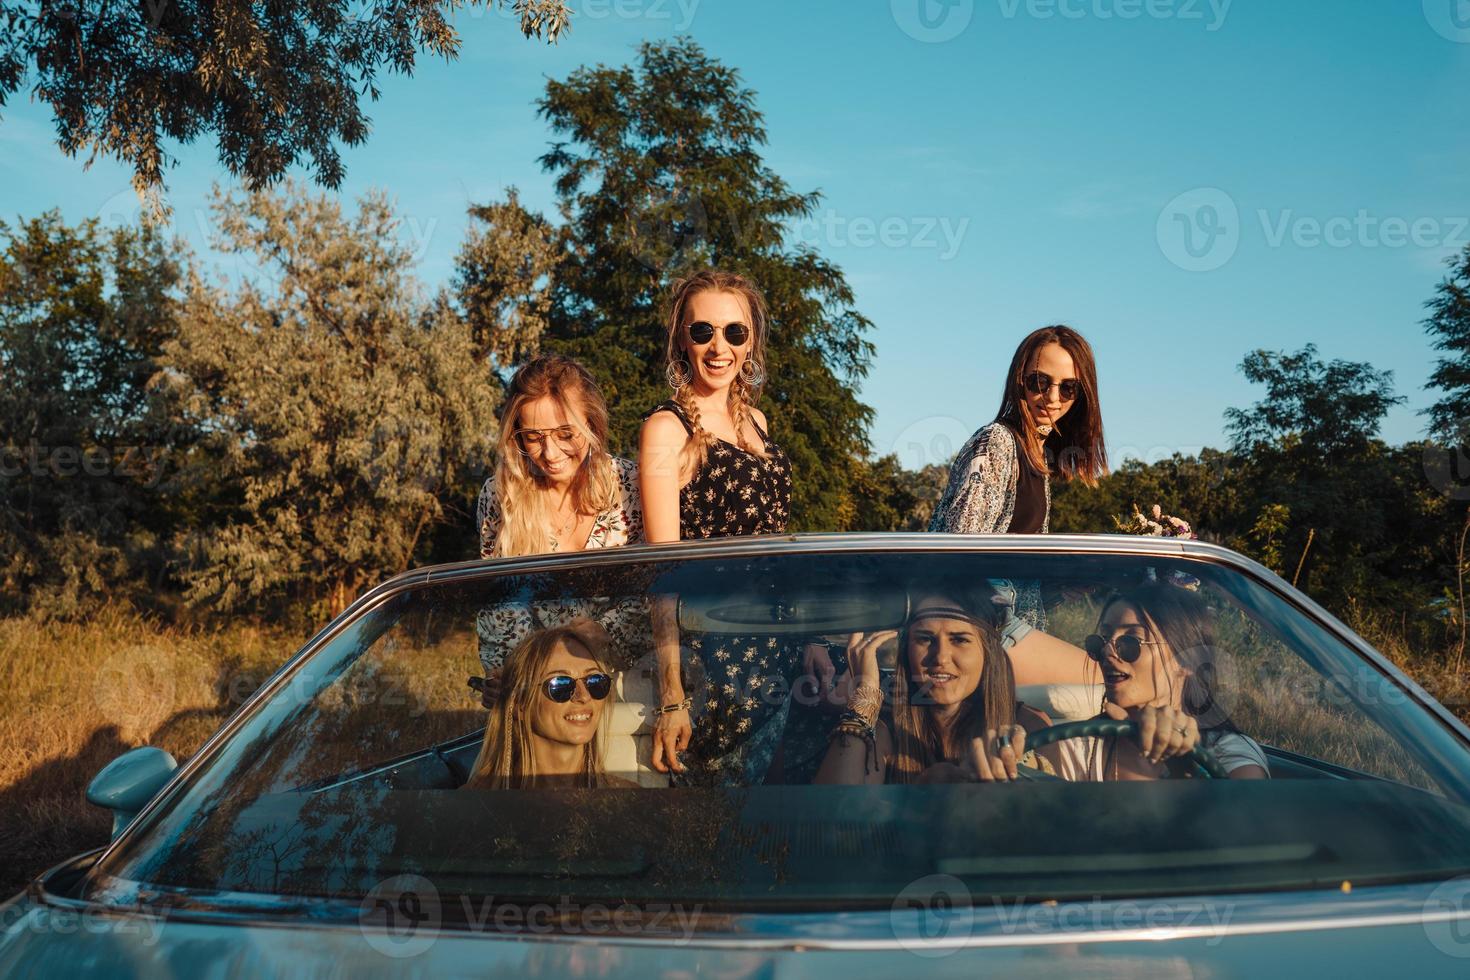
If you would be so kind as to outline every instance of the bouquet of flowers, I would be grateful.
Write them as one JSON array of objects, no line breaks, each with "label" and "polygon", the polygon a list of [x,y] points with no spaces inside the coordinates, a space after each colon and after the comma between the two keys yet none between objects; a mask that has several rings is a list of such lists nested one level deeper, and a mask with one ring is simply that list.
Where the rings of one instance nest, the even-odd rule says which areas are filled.
[{"label": "bouquet of flowers", "polygon": [[1148,536],[1175,538],[1193,540],[1197,537],[1190,524],[1182,519],[1171,515],[1164,514],[1159,504],[1153,505],[1148,515],[1144,514],[1135,503],[1132,515],[1126,519],[1114,517],[1115,524],[1119,532]]}]

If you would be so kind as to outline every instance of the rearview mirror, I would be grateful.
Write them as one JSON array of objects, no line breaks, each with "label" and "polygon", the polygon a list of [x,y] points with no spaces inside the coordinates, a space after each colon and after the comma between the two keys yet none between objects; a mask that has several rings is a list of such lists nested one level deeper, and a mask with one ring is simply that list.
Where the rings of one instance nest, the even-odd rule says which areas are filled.
[{"label": "rearview mirror", "polygon": [[156,747],[140,747],[127,752],[113,760],[96,775],[88,787],[86,797],[89,802],[113,811],[114,818],[111,836],[115,840],[137,814],[169,780],[179,765],[170,753]]},{"label": "rearview mirror", "polygon": [[698,633],[755,633],[763,635],[809,636],[819,634],[898,628],[905,620],[907,600],[902,591],[868,589],[788,590],[755,587],[740,592],[711,594],[683,594],[679,595],[678,622],[681,630]]}]

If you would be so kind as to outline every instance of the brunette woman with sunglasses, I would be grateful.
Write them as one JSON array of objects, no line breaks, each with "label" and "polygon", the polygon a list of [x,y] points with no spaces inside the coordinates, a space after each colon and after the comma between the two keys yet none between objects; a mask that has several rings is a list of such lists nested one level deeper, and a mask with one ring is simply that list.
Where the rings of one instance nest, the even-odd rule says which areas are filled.
[{"label": "brunette woman with sunglasses", "polygon": [[503,696],[491,712],[480,751],[465,789],[521,789],[555,787],[635,787],[633,781],[604,773],[601,760],[602,722],[614,703],[614,682],[606,664],[607,634],[591,620],[578,620],[561,626],[532,632],[504,661]]},{"label": "brunette woman with sunglasses", "polygon": [[1199,743],[1210,749],[1232,779],[1269,778],[1269,762],[1258,744],[1236,728],[1218,697],[1216,681],[1218,650],[1211,612],[1196,591],[1199,583],[1177,577],[1146,583],[1110,599],[1101,612],[1096,632],[1085,639],[1086,652],[1100,665],[1105,684],[1102,717],[1139,721],[1139,738],[1086,738],[1061,742],[1060,776],[1078,781],[1149,780],[1189,768],[1182,756]]},{"label": "brunette woman with sunglasses", "polygon": [[[1033,331],[1017,348],[1008,370],[1001,405],[995,421],[979,429],[960,451],[951,466],[948,484],[932,516],[929,531],[972,534],[1047,534],[1052,480],[1078,480],[1091,487],[1107,472],[1095,361],[1091,347],[1078,332],[1062,324]],[[1002,641],[1011,657],[1017,685],[1027,689],[1022,696],[1062,719],[1074,715],[1053,697],[1039,698],[1033,689],[1042,686],[1095,685],[1098,673],[1083,651],[1043,632],[1044,618],[1037,584],[996,580],[993,600],[1003,620]],[[1089,696],[1064,699],[1082,705],[1097,703]]]},{"label": "brunette woman with sunglasses", "polygon": [[[767,417],[754,406],[765,380],[767,314],[763,296],[750,280],[735,274],[707,269],[674,285],[666,325],[666,376],[674,396],[647,414],[640,435],[639,472],[647,541],[656,542],[784,532],[788,521],[792,490],[790,461],[770,436]],[[660,697],[652,760],[655,769],[680,773],[682,782],[746,785],[763,779],[784,725],[786,704],[774,693],[794,671],[801,652],[774,638],[721,636],[718,643],[697,636],[685,637],[686,646],[703,668],[697,730],[690,714],[696,700],[686,693],[680,663],[680,637],[668,597],[655,604],[654,626]]]}]

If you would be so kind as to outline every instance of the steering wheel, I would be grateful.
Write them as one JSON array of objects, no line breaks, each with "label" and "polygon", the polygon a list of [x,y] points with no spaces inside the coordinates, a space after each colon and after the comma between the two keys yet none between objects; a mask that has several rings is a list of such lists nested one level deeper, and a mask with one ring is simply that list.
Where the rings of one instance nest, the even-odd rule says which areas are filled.
[{"label": "steering wheel", "polygon": [[[1137,736],[1139,726],[1135,721],[1106,718],[1095,718],[1053,725],[1034,733],[1028,733],[1025,744],[1027,752],[1063,740],[1082,737]],[[1205,778],[1226,779],[1228,775],[1211,750],[1200,744],[1196,744],[1187,757],[1193,762],[1196,768]],[[1028,779],[1042,780],[1059,778],[1029,766],[1018,766],[1018,775]]]}]

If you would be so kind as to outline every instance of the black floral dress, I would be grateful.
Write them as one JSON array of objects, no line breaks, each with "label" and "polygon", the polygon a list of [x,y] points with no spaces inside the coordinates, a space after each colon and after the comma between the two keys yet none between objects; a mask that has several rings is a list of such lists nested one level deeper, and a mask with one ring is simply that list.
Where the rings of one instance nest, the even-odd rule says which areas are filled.
[{"label": "black floral dress", "polygon": [[[801,646],[783,638],[701,633],[681,636],[684,665],[694,703],[691,714],[694,731],[688,750],[681,756],[687,771],[678,780],[683,785],[748,785],[761,783],[782,740],[789,702],[784,693],[800,668]],[[704,464],[680,492],[680,536],[682,540],[784,532],[789,518],[792,490],[790,463],[783,451],[756,425],[767,455],[764,459],[725,440],[713,441]],[[665,402],[649,413],[672,411],[692,436],[693,426],[677,403]]]}]

